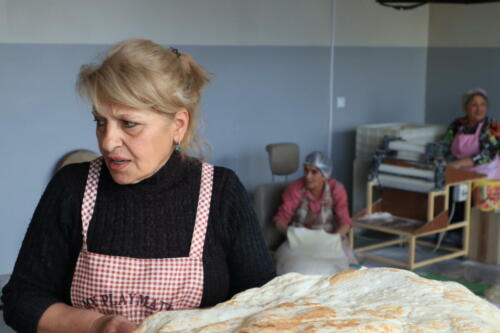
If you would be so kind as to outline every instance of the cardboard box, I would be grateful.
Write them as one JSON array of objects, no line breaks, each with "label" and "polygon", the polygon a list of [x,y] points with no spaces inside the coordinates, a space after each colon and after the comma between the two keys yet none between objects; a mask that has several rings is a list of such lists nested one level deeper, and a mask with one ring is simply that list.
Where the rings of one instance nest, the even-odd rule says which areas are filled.
[{"label": "cardboard box", "polygon": [[469,251],[468,258],[478,261],[493,264],[500,265],[500,213],[482,211],[478,208],[475,207],[471,209],[471,221]]}]

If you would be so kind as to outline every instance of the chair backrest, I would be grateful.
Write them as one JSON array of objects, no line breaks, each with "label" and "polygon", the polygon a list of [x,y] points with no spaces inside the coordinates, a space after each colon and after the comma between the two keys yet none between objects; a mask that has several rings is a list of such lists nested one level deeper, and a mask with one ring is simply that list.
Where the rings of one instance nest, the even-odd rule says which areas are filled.
[{"label": "chair backrest", "polygon": [[98,157],[99,155],[92,151],[84,149],[78,149],[80,150],[75,150],[68,153],[63,156],[58,162],[56,166],[55,171],[57,171],[68,164],[86,162],[91,161]]},{"label": "chair backrest", "polygon": [[293,173],[298,170],[299,162],[299,148],[297,144],[293,143],[276,143],[265,146],[268,153],[271,171],[273,175],[288,175]]}]

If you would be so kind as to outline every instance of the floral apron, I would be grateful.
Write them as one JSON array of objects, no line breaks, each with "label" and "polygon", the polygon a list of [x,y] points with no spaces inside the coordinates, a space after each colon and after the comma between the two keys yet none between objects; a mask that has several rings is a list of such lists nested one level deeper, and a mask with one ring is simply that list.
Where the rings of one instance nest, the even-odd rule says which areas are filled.
[{"label": "floral apron", "polygon": [[[479,138],[484,121],[477,126],[475,133],[471,134],[457,134],[454,139],[452,143],[451,150],[452,154],[458,159],[470,157],[476,154],[480,151],[480,145]],[[488,178],[495,179],[500,179],[500,158],[497,154],[491,162],[471,167],[464,168],[465,169],[487,175]]]}]

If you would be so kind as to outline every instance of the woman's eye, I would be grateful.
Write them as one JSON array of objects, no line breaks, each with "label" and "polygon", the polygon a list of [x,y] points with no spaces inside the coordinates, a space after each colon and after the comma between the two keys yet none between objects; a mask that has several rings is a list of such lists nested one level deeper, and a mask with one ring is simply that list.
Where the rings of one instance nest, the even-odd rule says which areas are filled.
[{"label": "woman's eye", "polygon": [[314,175],[316,175],[317,171],[315,170],[311,170],[311,173]]},{"label": "woman's eye", "polygon": [[123,121],[123,123],[124,127],[128,128],[132,128],[138,125],[138,123],[127,121]]},{"label": "woman's eye", "polygon": [[104,120],[99,120],[101,119],[94,118],[94,120],[96,124],[97,127],[101,127],[104,126],[105,123]]}]

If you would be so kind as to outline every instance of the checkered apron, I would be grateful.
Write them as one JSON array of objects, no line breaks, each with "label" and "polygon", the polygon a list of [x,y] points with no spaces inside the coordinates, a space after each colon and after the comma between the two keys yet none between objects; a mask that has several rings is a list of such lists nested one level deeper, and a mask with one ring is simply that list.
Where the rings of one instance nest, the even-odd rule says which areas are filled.
[{"label": "checkered apron", "polygon": [[87,248],[87,232],[92,215],[97,194],[98,183],[102,162],[102,157],[91,162],[82,204],[82,224],[83,244],[77,262],[71,286],[71,300],[74,307],[85,309],[92,309],[104,314],[114,314],[121,315],[138,324],[146,317],[157,311],[173,310],[199,307],[202,298],[204,277],[202,256],[210,206],[213,178],[213,166],[203,162],[199,198],[193,235],[190,250],[189,257],[150,259],[140,259],[91,253]]}]

